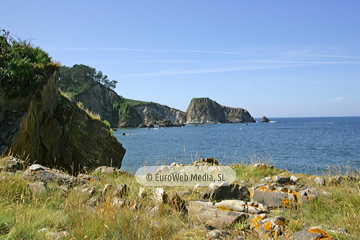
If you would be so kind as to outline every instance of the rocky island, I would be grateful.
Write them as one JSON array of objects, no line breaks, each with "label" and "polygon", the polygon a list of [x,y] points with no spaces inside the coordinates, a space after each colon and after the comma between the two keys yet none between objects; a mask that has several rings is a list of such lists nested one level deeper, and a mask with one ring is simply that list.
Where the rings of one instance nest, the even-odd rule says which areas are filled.
[{"label": "rocky island", "polygon": [[235,108],[223,106],[212,100],[208,98],[193,98],[190,103],[186,111],[186,123],[191,124],[201,124],[208,123],[206,124],[221,123],[235,123],[256,122],[247,110],[240,108]]}]

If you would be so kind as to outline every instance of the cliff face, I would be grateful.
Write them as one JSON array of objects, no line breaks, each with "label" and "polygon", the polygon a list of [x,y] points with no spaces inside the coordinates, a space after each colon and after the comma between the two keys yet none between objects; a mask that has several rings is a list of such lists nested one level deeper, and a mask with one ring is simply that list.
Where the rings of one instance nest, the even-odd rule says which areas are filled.
[{"label": "cliff face", "polygon": [[186,119],[187,119],[186,123],[191,124],[216,123],[232,123],[251,122],[255,122],[254,118],[250,114],[247,110],[240,108],[234,108],[223,106],[212,100],[208,98],[195,98],[191,100],[190,104],[187,109],[186,114]]},{"label": "cliff face", "polygon": [[110,123],[111,127],[117,128],[120,127],[135,127],[143,122],[143,120],[136,110],[131,106],[126,103],[125,100],[112,90],[100,84],[95,84],[90,88],[74,97],[76,100],[82,102],[85,108],[89,109],[91,111],[100,115],[102,120],[106,120]]},{"label": "cliff face", "polygon": [[169,120],[174,124],[185,124],[186,120],[185,115],[185,113],[179,110],[169,107],[168,106],[155,103],[147,103],[149,104],[144,104],[136,105],[134,108],[136,109],[143,119],[143,123],[146,125],[157,123],[164,120],[168,119]]},{"label": "cliff face", "polygon": [[6,136],[6,146],[11,149],[12,154],[17,154],[24,157],[29,156],[30,162],[34,162],[51,167],[60,167],[72,172],[78,172],[88,167],[92,168],[101,165],[121,167],[122,160],[126,150],[121,145],[114,136],[110,135],[109,128],[99,120],[94,119],[90,116],[74,102],[61,95],[58,89],[58,74],[56,71],[46,83],[38,88],[35,93],[24,98],[19,98],[12,100],[8,99],[2,94],[0,97],[0,103],[1,111],[5,118],[0,123],[1,135]]}]

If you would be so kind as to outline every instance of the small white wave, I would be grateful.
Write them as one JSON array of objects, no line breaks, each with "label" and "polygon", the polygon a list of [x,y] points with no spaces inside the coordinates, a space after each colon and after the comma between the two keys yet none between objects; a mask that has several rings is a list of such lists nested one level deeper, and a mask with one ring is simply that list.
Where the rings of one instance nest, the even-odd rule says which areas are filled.
[{"label": "small white wave", "polygon": [[278,121],[268,121],[271,123],[276,123]]}]

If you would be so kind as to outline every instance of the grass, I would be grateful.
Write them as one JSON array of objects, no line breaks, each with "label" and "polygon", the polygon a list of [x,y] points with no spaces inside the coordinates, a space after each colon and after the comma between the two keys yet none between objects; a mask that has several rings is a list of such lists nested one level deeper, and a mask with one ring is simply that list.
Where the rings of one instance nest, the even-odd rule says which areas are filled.
[{"label": "grass", "polygon": [[85,108],[82,102],[77,102],[77,106],[85,111],[92,119],[101,121],[101,116],[97,113],[91,112],[89,109]]},{"label": "grass", "polygon": [[[65,194],[58,190],[58,185],[54,183],[48,184],[48,192],[44,195],[37,195],[31,192],[28,185],[29,182],[21,177],[21,173],[16,173],[0,180],[0,239],[45,239],[45,233],[39,232],[43,227],[53,232],[66,231],[70,233],[68,239],[205,239],[208,231],[198,219],[180,214],[167,204],[161,204],[158,216],[151,217],[146,208],[155,206],[151,198],[151,194],[142,198],[138,197],[139,187],[141,187],[133,176],[113,174],[109,175],[89,171],[89,175],[98,176],[102,180],[89,182],[88,187],[95,187],[96,191],[93,197],[99,197],[102,201],[92,209],[86,204],[91,195],[72,188]],[[315,186],[320,192],[319,198],[303,205],[280,212],[272,211],[271,216],[281,215],[290,220],[285,229],[285,239],[289,238],[294,232],[302,230],[307,227],[321,226],[331,235],[339,239],[360,239],[360,206],[359,175],[356,180],[346,179],[337,184],[331,184],[332,175],[323,176],[329,184],[325,186],[316,186],[313,180],[314,176],[309,176],[301,174],[294,174],[300,178],[298,185]],[[255,168],[250,164],[238,164],[231,166],[237,174],[237,181],[244,180],[246,185],[251,186],[260,182],[260,178],[282,174],[288,176],[293,174],[275,168]],[[120,208],[111,205],[111,191],[102,196],[101,191],[107,183],[114,186],[125,183],[131,188],[126,199],[131,203],[137,202],[137,209],[133,210],[127,207]],[[241,222],[228,229],[231,233],[245,234],[246,239],[257,239],[257,235],[250,230],[248,222]],[[165,187],[166,192],[170,195],[176,191],[189,191],[182,198],[187,201],[200,199],[192,187]],[[339,228],[346,228],[350,233],[348,234],[331,231]],[[328,197],[323,191],[331,193]],[[231,234],[228,239],[232,239]]]}]

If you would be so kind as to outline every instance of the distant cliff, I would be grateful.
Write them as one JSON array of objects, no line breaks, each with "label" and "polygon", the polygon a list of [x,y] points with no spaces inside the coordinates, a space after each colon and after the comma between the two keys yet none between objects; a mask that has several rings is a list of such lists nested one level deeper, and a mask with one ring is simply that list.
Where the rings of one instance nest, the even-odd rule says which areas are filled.
[{"label": "distant cliff", "polygon": [[162,124],[164,120],[170,120],[173,126],[174,125],[182,125],[186,123],[185,113],[177,109],[172,108],[168,106],[150,102],[151,103],[145,103],[134,105],[135,110],[136,109],[143,119],[143,123],[146,125],[155,124]]},{"label": "distant cliff", "polygon": [[191,124],[217,123],[234,123],[251,122],[255,122],[254,118],[250,114],[247,110],[240,108],[235,108],[223,106],[212,100],[208,98],[193,98],[190,103],[187,109],[186,114],[186,123]]},{"label": "distant cliff", "polygon": [[150,126],[154,124],[161,124],[166,120],[170,120],[171,123],[165,126],[181,125],[185,123],[185,113],[179,110],[163,105],[157,103],[137,101],[123,98],[109,88],[99,83],[96,83],[86,90],[74,97],[76,101],[82,102],[85,108],[94,113],[99,114],[102,120],[107,120],[113,128],[117,128],[146,126]]},{"label": "distant cliff", "polygon": [[0,123],[1,141],[0,139],[2,153],[10,149],[13,155],[17,154],[23,157],[29,157],[29,162],[34,162],[51,167],[60,167],[71,172],[77,172],[82,170],[103,165],[121,167],[122,160],[125,153],[125,150],[115,137],[111,135],[107,126],[99,120],[92,117],[84,110],[78,107],[76,102],[70,100],[59,92],[58,87],[58,72],[54,72],[51,77],[39,86],[33,93],[13,99],[7,98],[4,93],[4,89],[0,89],[0,111],[2,116]]},{"label": "distant cliff", "polygon": [[98,83],[91,86],[90,88],[75,96],[76,101],[79,101],[83,103],[84,107],[88,109],[92,112],[96,113],[100,115],[102,120],[106,120],[110,123],[111,127],[117,128],[122,127],[135,127],[143,123],[142,117],[135,108],[130,105],[126,103],[125,99],[121,97],[115,92],[109,88],[99,83]]}]

